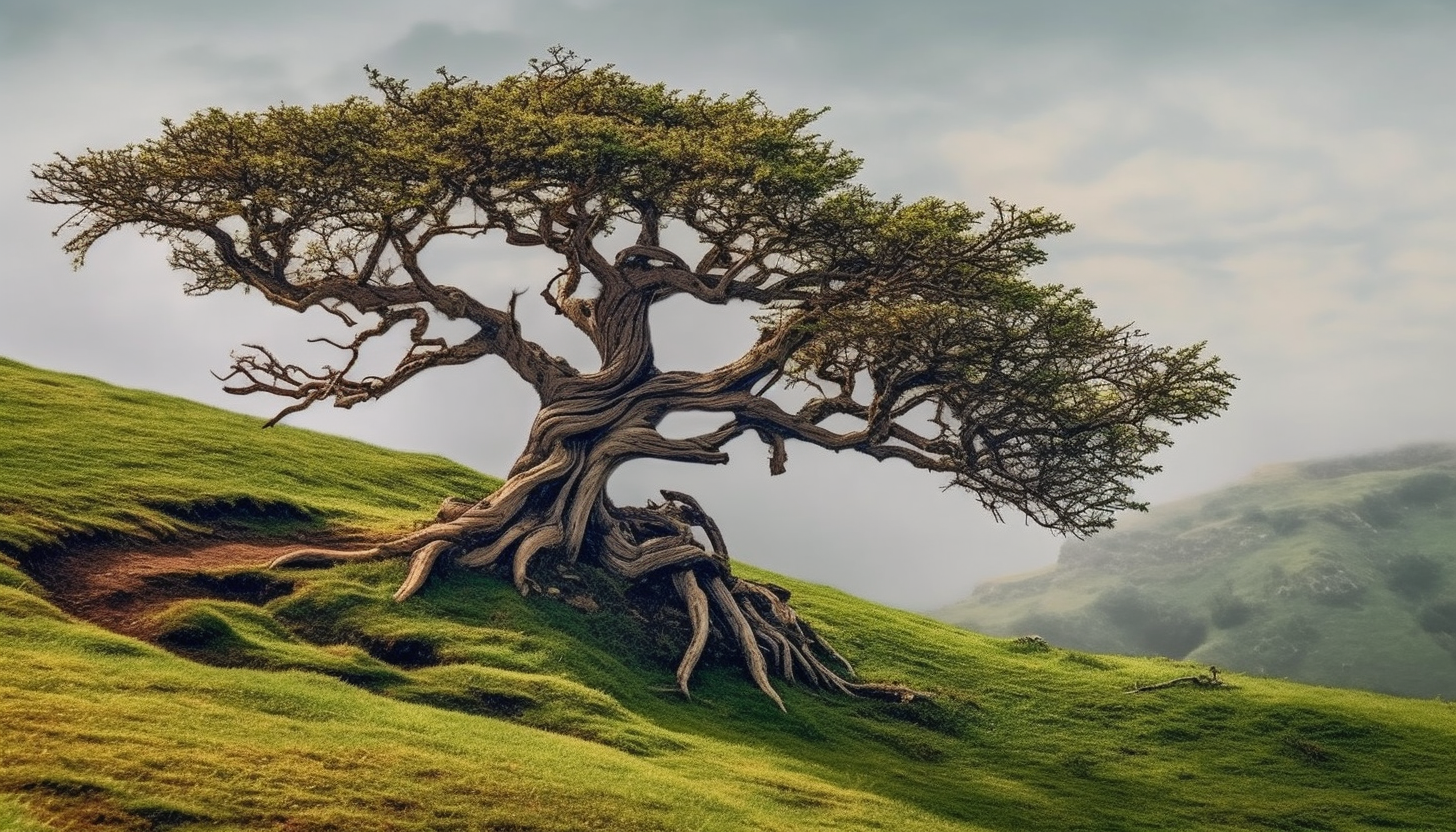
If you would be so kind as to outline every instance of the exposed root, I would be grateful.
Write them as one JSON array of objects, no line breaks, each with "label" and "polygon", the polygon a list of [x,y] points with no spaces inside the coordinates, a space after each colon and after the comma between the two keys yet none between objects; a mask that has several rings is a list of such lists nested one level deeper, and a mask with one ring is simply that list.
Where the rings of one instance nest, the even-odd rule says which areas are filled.
[{"label": "exposed root", "polygon": [[268,568],[276,568],[286,566],[316,566],[347,562],[365,561],[387,557],[389,553],[377,547],[361,551],[357,551],[311,548],[302,549],[289,552],[274,559],[268,564]]},{"label": "exposed root", "polygon": [[692,629],[692,636],[677,668],[676,679],[679,691],[686,697],[690,697],[688,683],[692,673],[705,650],[710,631],[708,598],[691,571],[686,570],[673,573],[672,580],[687,609]]},{"label": "exposed root", "polygon": [[441,540],[427,544],[414,552],[410,557],[409,570],[406,579],[393,596],[394,601],[399,602],[408,598],[423,586],[437,559],[454,545],[450,542]]},{"label": "exposed root", "polygon": [[512,578],[521,595],[527,595],[530,586],[527,571],[531,559],[544,550],[554,547],[562,542],[563,535],[559,527],[542,525],[525,536],[517,547],[512,564]]},{"label": "exposed root", "polygon": [[[786,706],[770,680],[771,673],[787,681],[841,694],[907,702],[927,695],[902,686],[856,682],[853,667],[795,613],[786,589],[734,577],[721,531],[693,497],[678,492],[662,491],[665,502],[641,507],[617,507],[598,495],[588,511],[570,500],[568,484],[551,489],[547,499],[529,499],[525,489],[509,483],[489,499],[473,504],[457,499],[446,500],[432,525],[367,550],[301,549],[274,559],[270,567],[314,565],[395,557],[408,557],[408,574],[393,598],[401,602],[420,590],[439,563],[448,562],[467,567],[488,567],[509,560],[511,578],[523,595],[535,586],[529,574],[534,559],[549,552],[557,563],[569,563],[581,556],[620,578],[634,583],[660,575],[668,578],[689,619],[691,632],[676,669],[677,689],[687,697],[692,676],[715,632],[734,647],[754,684],[782,710]],[[554,456],[547,461],[554,471],[563,461]],[[572,526],[590,522],[591,534]],[[843,676],[824,662],[842,665]],[[707,546],[693,532],[700,529]]]},{"label": "exposed root", "polygon": [[769,681],[763,656],[758,647],[754,632],[736,601],[721,580],[715,576],[708,581],[707,594],[717,610],[726,618],[731,633],[735,637],[752,679],[758,687],[776,703],[781,710],[786,710],[782,700]]},{"label": "exposed root", "polygon": [[457,558],[456,564],[467,567],[484,567],[489,566],[496,562],[528,529],[518,526],[510,529],[498,536],[493,542],[486,546],[476,548]]}]

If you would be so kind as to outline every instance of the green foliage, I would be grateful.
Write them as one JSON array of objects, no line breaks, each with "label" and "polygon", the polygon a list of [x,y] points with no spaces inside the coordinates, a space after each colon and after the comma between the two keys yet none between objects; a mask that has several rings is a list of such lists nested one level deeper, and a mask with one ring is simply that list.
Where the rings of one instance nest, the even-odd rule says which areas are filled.
[{"label": "green foliage", "polygon": [[[1005,273],[986,274],[980,267],[959,281],[951,257],[940,266],[950,273],[926,286],[917,280],[878,288],[869,299],[833,303],[815,317],[812,332],[789,364],[790,378],[808,385],[816,378],[847,380],[868,374],[879,393],[895,391],[885,410],[907,403],[932,406],[955,484],[977,494],[984,506],[999,517],[1001,509],[1012,506],[1043,525],[1084,534],[1111,525],[1115,510],[1145,507],[1132,500],[1132,482],[1158,470],[1143,460],[1171,442],[1161,426],[1197,421],[1221,409],[1234,381],[1198,344],[1187,348],[1153,347],[1140,341],[1144,334],[1126,326],[1106,326],[1094,315],[1095,305],[1074,288],[1033,285],[1017,278],[1022,267],[1041,258],[1039,251],[1021,263],[1004,263]],[[959,237],[963,246],[976,217],[959,206],[919,203],[892,210],[882,223],[893,226],[900,212],[942,216],[942,236]],[[1020,220],[1040,234],[1065,229],[1057,219],[1033,211]]]},{"label": "green foliage", "polygon": [[750,230],[748,223],[778,218],[788,205],[806,203],[840,185],[856,172],[860,162],[807,131],[819,113],[800,109],[783,116],[772,114],[754,93],[734,98],[671,90],[662,84],[643,84],[607,66],[592,70],[569,54],[558,52],[548,61],[533,61],[532,70],[489,85],[448,77],[413,94],[399,82],[377,74],[372,77],[389,102],[411,113],[412,145],[427,148],[448,165],[447,180],[467,171],[469,187],[517,195],[528,192],[538,197],[588,181],[609,212],[639,209],[650,202],[662,217],[692,218],[698,211],[713,211],[732,222],[725,232]]},{"label": "green foliage", "polygon": [[65,247],[80,261],[98,238],[131,223],[174,244],[174,265],[196,274],[193,292],[227,289],[243,280],[215,232],[229,220],[246,224],[252,243],[297,256],[288,265],[297,284],[337,272],[342,260],[364,263],[375,241],[366,231],[381,218],[435,213],[443,224],[462,198],[500,227],[513,224],[512,216],[569,207],[584,184],[603,229],[615,219],[641,219],[641,211],[713,228],[724,242],[783,223],[786,213],[842,185],[858,170],[859,161],[807,131],[819,113],[803,110],[774,115],[754,93],[735,98],[679,91],[637,81],[607,66],[591,69],[569,52],[554,51],[551,60],[535,61],[530,70],[489,85],[450,76],[418,90],[371,70],[371,82],[384,101],[358,97],[311,107],[279,105],[257,114],[207,109],[180,123],[166,120],[160,137],[121,148],[59,158],[35,171],[45,184],[35,198],[77,205],[81,209],[67,224],[77,230]]}]

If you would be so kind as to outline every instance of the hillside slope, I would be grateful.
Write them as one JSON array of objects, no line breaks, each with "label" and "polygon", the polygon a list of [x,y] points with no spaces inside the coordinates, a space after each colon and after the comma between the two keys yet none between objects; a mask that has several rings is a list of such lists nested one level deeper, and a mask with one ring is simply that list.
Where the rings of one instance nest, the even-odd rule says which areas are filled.
[{"label": "hillside slope", "polygon": [[262,430],[262,420],[151,392],[119,388],[83,377],[47,372],[0,357],[0,550],[24,551],[62,543],[127,535],[161,539],[206,530],[213,514],[254,523],[312,528],[402,528],[435,511],[444,495],[485,495],[500,482],[439,457],[388,451],[363,443],[285,426]]},{"label": "hillside slope", "polygon": [[[1456,711],[1449,705],[1235,676],[1223,687],[1183,685],[1139,694],[1130,687],[1196,673],[1191,663],[1087,655],[1034,642],[991,638],[744,567],[743,571],[792,589],[797,607],[872,680],[899,680],[935,696],[903,705],[783,690],[787,714],[756,691],[729,657],[710,658],[687,701],[671,690],[675,627],[601,609],[579,609],[540,593],[524,599],[506,581],[472,571],[449,573],[403,605],[389,600],[404,565],[377,562],[279,573],[238,562],[225,568],[212,552],[284,544],[275,536],[397,525],[444,494],[490,484],[447,463],[297,432],[275,457],[258,450],[233,488],[206,456],[182,449],[140,474],[138,455],[126,442],[70,436],[77,424],[143,437],[157,422],[219,448],[256,441],[256,420],[0,362],[0,414],[25,410],[28,422],[4,422],[4,451],[32,448],[29,466],[68,483],[70,499],[108,521],[70,517],[16,476],[0,480],[0,500],[50,525],[36,534],[11,532],[0,546],[0,829],[844,830],[1440,829],[1456,796]],[[72,615],[56,567],[99,570],[86,580],[101,586],[148,557],[159,566],[127,591],[150,595],[126,637]],[[153,495],[165,491],[205,499],[208,511],[157,508]],[[87,454],[46,460],[40,435],[56,449],[91,443]],[[381,469],[414,485],[393,490],[368,484]],[[332,469],[313,469],[307,446],[326,450]],[[144,540],[171,534],[164,547]]]},{"label": "hillside slope", "polygon": [[1083,541],[1068,541],[1053,568],[983,584],[966,600],[936,612],[937,618],[976,630],[1007,635],[1035,632],[1064,647],[1105,652],[1165,655],[1267,675],[1416,696],[1456,697],[1456,445],[1430,444],[1359,456],[1270,467],[1231,487],[1125,518],[1117,528]]}]

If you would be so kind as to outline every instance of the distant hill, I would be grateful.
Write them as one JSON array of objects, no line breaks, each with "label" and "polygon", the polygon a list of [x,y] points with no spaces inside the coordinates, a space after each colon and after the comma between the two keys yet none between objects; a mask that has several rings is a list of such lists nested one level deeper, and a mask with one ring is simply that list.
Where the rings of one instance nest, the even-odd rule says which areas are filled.
[{"label": "distant hill", "polygon": [[[1196,676],[1204,667],[1161,659],[1096,656],[1030,640],[992,638],[741,565],[735,570],[791,589],[796,608],[870,680],[898,681],[932,695],[904,703],[831,696],[780,684],[787,714],[752,687],[734,655],[708,655],[688,701],[673,688],[683,626],[554,599],[549,590],[522,597],[509,581],[474,569],[442,573],[404,604],[390,600],[406,569],[399,561],[353,563],[326,569],[265,570],[266,555],[300,534],[378,533],[429,515],[442,495],[488,491],[496,481],[437,457],[403,454],[298,429],[259,430],[260,419],[0,360],[0,830],[47,830],[394,830],[800,832],[877,829],[972,832],[1036,830],[1443,829],[1456,802],[1456,706],[1227,674],[1223,685],[1189,683],[1130,694],[1131,688]],[[537,576],[553,585],[597,579],[585,568]]]},{"label": "distant hill", "polygon": [[1000,635],[1039,634],[1055,644],[1089,651],[1161,655],[1309,682],[1424,697],[1456,697],[1456,444],[1423,444],[1357,456],[1271,466],[1228,488],[1123,518],[1117,527],[1086,540],[1066,542],[1054,567],[982,584],[965,600],[937,611],[935,617],[972,629]]}]

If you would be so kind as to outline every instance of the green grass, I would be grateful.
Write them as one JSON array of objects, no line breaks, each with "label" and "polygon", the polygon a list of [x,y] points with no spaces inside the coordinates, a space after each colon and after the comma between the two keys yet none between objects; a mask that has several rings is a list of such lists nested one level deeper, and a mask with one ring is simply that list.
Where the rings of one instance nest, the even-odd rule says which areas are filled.
[{"label": "green grass", "polygon": [[1156,653],[1299,680],[1410,695],[1456,697],[1456,614],[1456,568],[1456,445],[1425,445],[1365,456],[1271,467],[1230,488],[1154,509],[1088,541],[1067,543],[1055,568],[984,585],[968,599],[938,612],[937,617],[974,629],[1007,635],[1035,632],[1066,646],[1099,652]]},{"label": "green grass", "polygon": [[[296,572],[296,590],[260,606],[222,600],[183,600],[156,615],[165,650],[71,619],[13,568],[0,583],[0,829],[49,829],[943,830],[1438,829],[1456,799],[1456,713],[1451,705],[1235,675],[1228,689],[1179,688],[1129,695],[1129,686],[1189,674],[1191,663],[1079,653],[989,637],[742,566],[740,572],[789,587],[797,608],[869,677],[932,691],[935,699],[903,705],[814,694],[780,685],[789,711],[781,714],[732,661],[712,660],[697,675],[691,702],[671,693],[673,644],[647,622],[606,610],[587,614],[544,596],[521,597],[506,582],[475,572],[448,572],[403,605],[388,600],[404,565],[370,563]],[[314,483],[289,492],[292,501],[355,525],[372,516],[392,525],[409,519],[392,508],[372,506],[346,483]],[[168,471],[175,486],[206,482],[215,474],[178,465]],[[398,468],[444,464],[401,455],[387,461]],[[171,414],[194,407],[158,397],[156,406]],[[105,482],[106,459],[89,461]]]},{"label": "green grass", "polygon": [[399,528],[434,512],[443,497],[481,495],[500,482],[439,457],[390,451],[354,441],[285,426],[262,430],[262,420],[151,392],[123,389],[82,377],[45,372],[0,357],[0,550],[24,551],[68,540],[122,535],[157,539],[208,529],[215,515],[256,526]]}]

